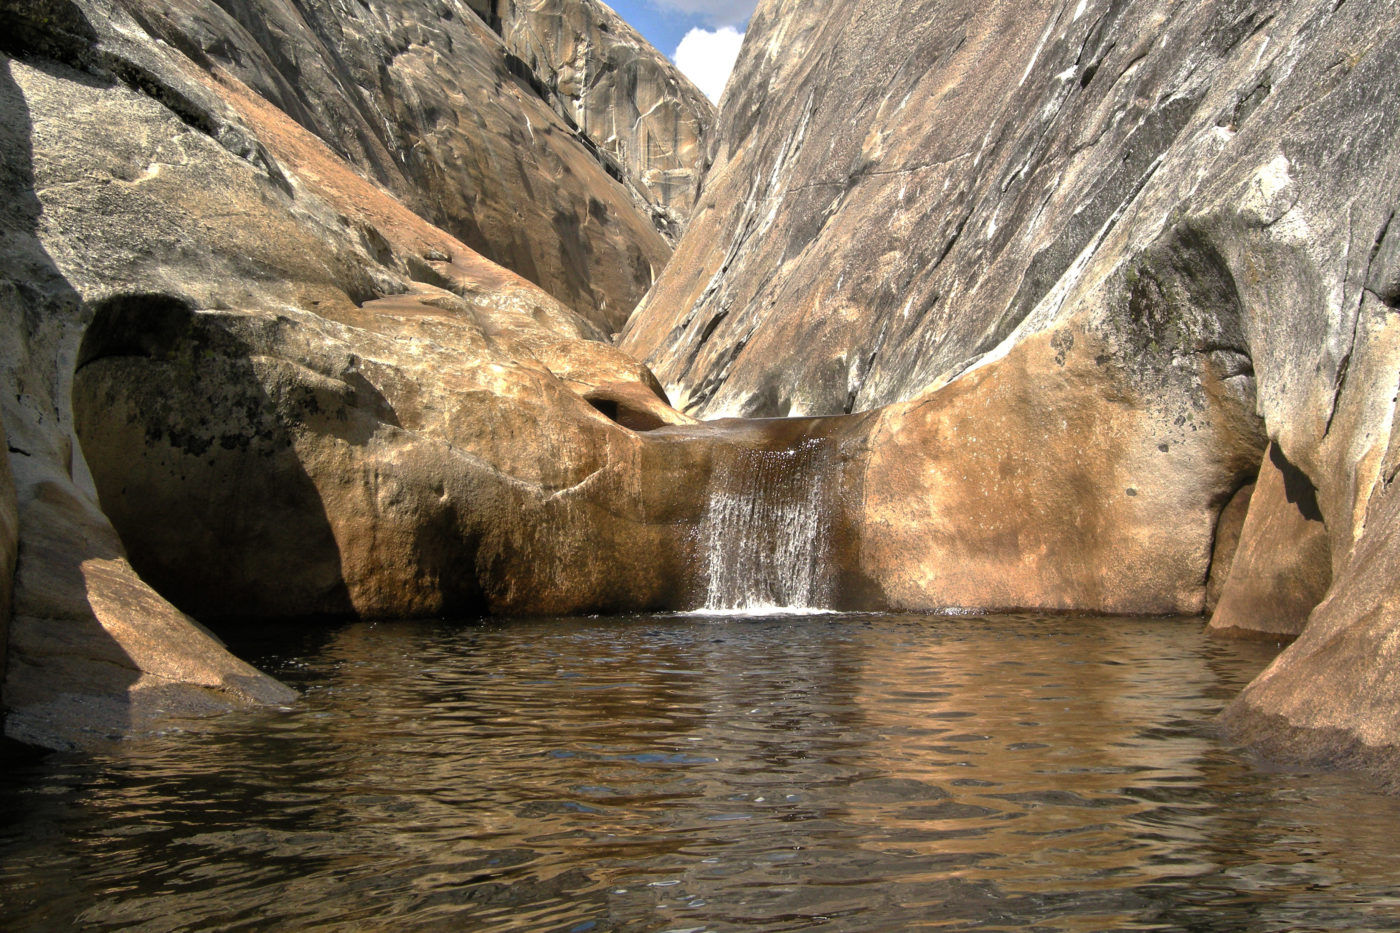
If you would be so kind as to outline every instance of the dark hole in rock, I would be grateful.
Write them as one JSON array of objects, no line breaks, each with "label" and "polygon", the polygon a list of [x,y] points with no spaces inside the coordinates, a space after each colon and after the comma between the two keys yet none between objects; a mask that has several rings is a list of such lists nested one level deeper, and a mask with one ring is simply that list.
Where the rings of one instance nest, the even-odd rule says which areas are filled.
[{"label": "dark hole in rock", "polygon": [[601,397],[590,397],[586,399],[593,408],[614,422],[630,430],[641,432],[650,431],[665,426],[666,422],[656,415],[611,398]]}]

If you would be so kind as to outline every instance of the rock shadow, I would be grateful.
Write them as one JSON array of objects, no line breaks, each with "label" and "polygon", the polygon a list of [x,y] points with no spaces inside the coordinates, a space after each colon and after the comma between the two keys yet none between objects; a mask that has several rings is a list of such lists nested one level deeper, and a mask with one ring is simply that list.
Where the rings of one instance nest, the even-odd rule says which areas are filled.
[{"label": "rock shadow", "polygon": [[[116,527],[138,572],[179,608],[219,628],[245,618],[347,618],[356,614],[342,573],[341,554],[319,490],[299,459],[293,434],[317,417],[354,444],[366,440],[366,419],[353,419],[305,384],[274,369],[283,361],[268,360],[232,331],[218,312],[199,312],[180,298],[159,294],[118,295],[98,304],[79,351],[73,389],[74,420],[104,510]],[[353,389],[362,408],[393,411],[363,378]],[[276,385],[280,398],[269,396],[267,384]]]},{"label": "rock shadow", "polygon": [[79,61],[87,54],[96,33],[76,5],[57,0],[33,4],[0,3],[6,22],[0,59],[0,232],[4,252],[0,264],[0,412],[3,416],[6,454],[13,477],[18,529],[14,574],[0,590],[15,599],[0,612],[0,721],[7,738],[0,746],[0,759],[31,755],[34,744],[55,747],[71,744],[64,733],[120,731],[130,724],[125,699],[141,675],[138,664],[100,622],[100,608],[91,602],[86,569],[122,560],[120,543],[83,486],[81,458],[73,452],[60,361],[70,357],[85,314],[80,296],[49,255],[39,237],[43,207],[37,195],[32,142],[34,127],[26,95],[12,72],[17,55],[31,68],[64,68],[53,60]]}]

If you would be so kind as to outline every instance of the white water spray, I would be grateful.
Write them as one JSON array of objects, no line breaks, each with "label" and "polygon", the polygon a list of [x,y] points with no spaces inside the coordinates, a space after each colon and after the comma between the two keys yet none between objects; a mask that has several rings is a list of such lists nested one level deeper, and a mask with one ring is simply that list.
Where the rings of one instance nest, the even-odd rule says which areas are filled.
[{"label": "white water spray", "polygon": [[703,613],[823,610],[828,607],[831,589],[828,574],[831,529],[825,444],[809,438],[789,450],[735,449],[717,464],[711,480],[709,504],[698,534],[706,567],[707,589]]}]

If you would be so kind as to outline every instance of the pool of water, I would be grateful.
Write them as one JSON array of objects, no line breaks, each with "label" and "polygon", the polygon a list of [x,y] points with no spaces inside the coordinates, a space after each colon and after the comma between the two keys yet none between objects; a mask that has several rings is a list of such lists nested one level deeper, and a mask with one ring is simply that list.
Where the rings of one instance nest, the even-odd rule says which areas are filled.
[{"label": "pool of water", "polygon": [[232,716],[204,729],[129,740],[98,756],[57,755],[0,776],[0,928],[7,930],[913,930],[1390,930],[1400,928],[1400,805],[1344,777],[1263,769],[1216,741],[1211,717],[1269,658],[1264,649],[1206,639],[1199,620],[821,615],[804,618],[651,617],[472,624],[369,624],[240,646],[306,695],[294,709]]}]

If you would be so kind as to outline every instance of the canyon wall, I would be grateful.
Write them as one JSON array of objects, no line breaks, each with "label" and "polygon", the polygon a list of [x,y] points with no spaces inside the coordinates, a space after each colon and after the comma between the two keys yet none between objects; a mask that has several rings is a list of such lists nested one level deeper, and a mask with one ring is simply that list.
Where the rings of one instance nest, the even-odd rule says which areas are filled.
[{"label": "canyon wall", "polygon": [[[1217,631],[1300,638],[1230,711],[1239,734],[1279,752],[1382,763],[1400,737],[1394,678],[1395,403],[1400,362],[1395,214],[1400,165],[1391,142],[1400,126],[1400,14],[1389,2],[1110,0],[968,3],[952,0],[835,3],[765,0],[756,13],[721,110],[713,163],[695,213],[671,263],[628,326],[621,346],[648,361],[682,410],[701,416],[871,412],[861,502],[850,504],[863,576],[888,604],[911,608],[1018,606],[1148,612],[1202,611],[1216,569]],[[1257,482],[1246,516],[1225,507]]]},{"label": "canyon wall", "polygon": [[609,7],[594,0],[498,0],[493,15],[506,45],[545,88],[555,110],[599,148],[601,157],[616,167],[616,173],[628,180],[638,201],[668,238],[678,238],[693,207],[703,175],[708,136],[716,114],[711,102]]},{"label": "canyon wall", "polygon": [[112,11],[134,21],[133,47],[157,40],[171,47],[142,53],[156,60],[182,61],[221,82],[241,84],[326,143],[337,156],[386,189],[404,205],[482,255],[524,276],[608,332],[618,331],[669,255],[668,245],[650,218],[637,211],[623,180],[633,164],[603,159],[590,139],[555,113],[553,97],[506,47],[473,5],[433,0],[380,0],[352,5],[320,0],[251,0],[219,4],[202,0],[122,0]]}]

